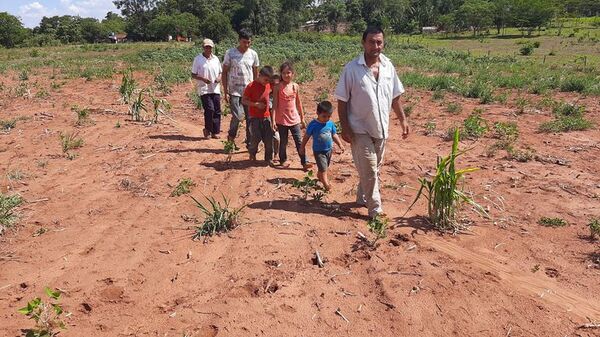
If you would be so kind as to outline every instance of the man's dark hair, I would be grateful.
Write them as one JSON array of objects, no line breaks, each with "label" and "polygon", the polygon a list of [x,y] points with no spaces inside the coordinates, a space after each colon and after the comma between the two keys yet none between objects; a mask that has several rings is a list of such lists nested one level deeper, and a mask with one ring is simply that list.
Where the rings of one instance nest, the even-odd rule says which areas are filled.
[{"label": "man's dark hair", "polygon": [[265,66],[260,69],[259,76],[265,76],[269,78],[270,79],[273,77],[274,71],[272,67],[267,65],[268,66]]},{"label": "man's dark hair", "polygon": [[370,34],[381,34],[385,35],[383,30],[381,27],[377,26],[368,26],[363,33],[362,37],[362,41],[366,41],[367,36]]},{"label": "man's dark hair", "polygon": [[241,29],[238,34],[239,39],[251,40],[252,38],[252,34],[249,30],[245,29]]},{"label": "man's dark hair", "polygon": [[327,101],[323,101],[317,104],[317,114],[324,113],[332,114],[333,110],[333,106],[331,102]]}]

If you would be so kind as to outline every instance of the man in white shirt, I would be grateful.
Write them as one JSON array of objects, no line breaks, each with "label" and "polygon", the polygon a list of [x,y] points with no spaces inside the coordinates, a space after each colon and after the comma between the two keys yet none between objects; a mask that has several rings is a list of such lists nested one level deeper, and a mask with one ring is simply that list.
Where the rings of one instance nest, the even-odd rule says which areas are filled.
[{"label": "man in white shirt", "polygon": [[205,125],[203,132],[204,137],[219,138],[221,117],[220,92],[221,72],[221,65],[217,56],[213,54],[214,42],[209,39],[203,39],[203,52],[194,59],[192,67],[192,78],[197,80],[197,92],[201,99],[204,111]]},{"label": "man in white shirt", "polygon": [[[258,73],[259,59],[257,53],[250,48],[252,36],[248,31],[242,29],[239,33],[239,43],[238,47],[229,49],[226,53],[223,62],[222,80],[225,100],[229,102],[232,114],[228,136],[228,140],[234,141],[237,135],[240,122],[245,119],[248,120],[248,108],[242,105],[241,101],[245,87],[255,79],[257,78]],[[247,147],[249,144],[249,123],[246,121],[246,136],[245,141]]]},{"label": "man in white shirt", "polygon": [[368,27],[363,34],[362,43],[364,52],[345,66],[343,70],[336,88],[335,95],[338,100],[338,110],[342,129],[341,138],[351,144],[353,159],[359,174],[359,183],[357,191],[357,203],[361,205],[367,205],[369,217],[384,216],[379,188],[379,173],[382,163],[386,142],[388,135],[390,109],[394,111],[400,121],[403,139],[408,137],[410,129],[399,98],[404,89],[390,60],[381,53],[384,47],[384,33],[379,27]]}]

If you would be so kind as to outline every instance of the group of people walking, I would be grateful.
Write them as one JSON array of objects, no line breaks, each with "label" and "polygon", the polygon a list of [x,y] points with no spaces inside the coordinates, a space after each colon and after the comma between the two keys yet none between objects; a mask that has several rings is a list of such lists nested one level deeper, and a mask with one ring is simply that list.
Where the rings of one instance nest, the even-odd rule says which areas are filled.
[{"label": "group of people walking", "polygon": [[317,169],[317,176],[327,191],[332,188],[327,175],[334,143],[344,152],[343,140],[350,144],[353,160],[359,175],[356,203],[368,207],[369,217],[384,216],[379,188],[379,174],[389,133],[389,117],[392,110],[400,121],[402,137],[407,138],[410,129],[399,98],[404,89],[390,60],[381,53],[384,47],[384,33],[379,27],[368,27],[362,35],[363,52],[344,67],[335,91],[341,130],[330,120],[334,109],[332,102],[324,101],[317,103],[315,118],[307,124],[300,94],[300,85],[294,82],[295,71],[292,63],[284,62],[279,68],[278,74],[268,65],[261,68],[258,55],[251,47],[252,35],[243,29],[239,34],[239,44],[225,53],[222,64],[214,52],[214,42],[208,38],[203,41],[203,52],[195,58],[192,67],[192,77],[196,80],[204,111],[204,137],[220,138],[221,128],[221,93],[225,103],[229,104],[232,115],[226,139],[235,143],[241,122],[245,120],[246,129],[244,142],[248,150],[250,160],[255,161],[261,141],[264,148],[264,165],[288,167],[290,164],[287,153],[288,138],[291,133],[302,168],[307,171],[314,166],[307,158],[305,147],[312,137],[313,141],[312,148]]}]

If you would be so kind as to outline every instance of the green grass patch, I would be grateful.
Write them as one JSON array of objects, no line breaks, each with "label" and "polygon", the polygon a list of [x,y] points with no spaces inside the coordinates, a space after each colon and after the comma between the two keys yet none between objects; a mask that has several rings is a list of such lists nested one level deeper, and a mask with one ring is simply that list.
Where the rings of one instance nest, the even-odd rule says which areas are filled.
[{"label": "green grass patch", "polygon": [[15,208],[19,206],[24,200],[18,195],[11,195],[11,196],[0,193],[0,235],[2,235],[5,230],[14,224],[17,218],[15,212]]},{"label": "green grass patch", "polygon": [[192,187],[196,186],[196,185],[191,178],[182,178],[184,179],[180,179],[177,185],[173,191],[172,190],[171,196],[181,196],[181,195],[190,193]]},{"label": "green grass patch", "polygon": [[231,206],[230,200],[222,196],[223,201],[219,201],[212,197],[205,197],[209,204],[206,206],[201,203],[193,197],[191,197],[204,216],[204,220],[201,225],[196,227],[193,237],[194,240],[225,232],[232,230],[240,224],[240,218],[244,209],[247,206],[244,205],[237,208]]},{"label": "green grass patch", "polygon": [[538,220],[538,224],[542,225],[542,226],[555,228],[567,226],[568,224],[564,219],[560,218],[555,218],[543,217]]}]

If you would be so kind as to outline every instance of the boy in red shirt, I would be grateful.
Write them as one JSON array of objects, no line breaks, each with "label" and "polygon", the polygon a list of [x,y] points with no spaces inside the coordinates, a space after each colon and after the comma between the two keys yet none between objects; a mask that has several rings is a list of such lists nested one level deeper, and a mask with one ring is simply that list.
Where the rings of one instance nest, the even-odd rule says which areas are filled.
[{"label": "boy in red shirt", "polygon": [[255,161],[258,150],[259,143],[262,141],[264,145],[264,157],[266,165],[273,165],[272,161],[273,151],[273,131],[271,125],[269,101],[269,96],[271,91],[270,82],[273,75],[273,68],[269,66],[265,66],[260,71],[258,77],[245,88],[241,103],[249,107],[249,119],[250,143],[248,149],[250,156],[250,160]]}]

